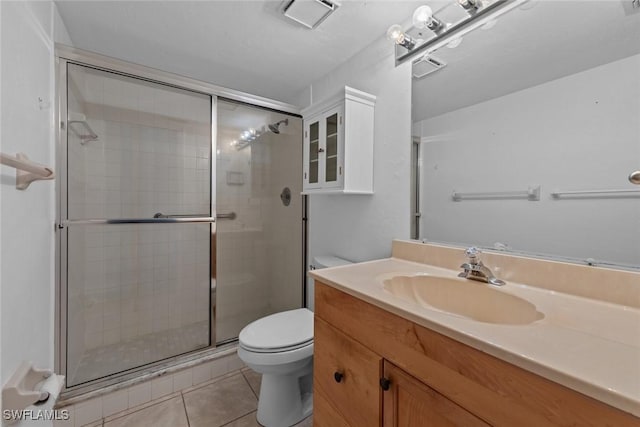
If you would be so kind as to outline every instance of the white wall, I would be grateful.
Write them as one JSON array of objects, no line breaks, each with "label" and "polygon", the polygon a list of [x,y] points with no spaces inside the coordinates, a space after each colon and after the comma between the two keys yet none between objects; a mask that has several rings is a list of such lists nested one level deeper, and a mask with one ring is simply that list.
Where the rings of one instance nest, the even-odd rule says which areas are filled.
[{"label": "white wall", "polygon": [[301,106],[320,101],[335,94],[347,85],[377,96],[375,111],[374,164],[374,195],[309,195],[309,263],[315,255],[332,254],[355,261],[362,261],[390,256],[392,238],[409,238],[409,204],[410,196],[409,185],[411,134],[411,81],[409,63],[395,68],[392,47],[386,39],[380,39],[331,72],[323,78],[313,83],[307,92],[301,95]]},{"label": "white wall", "polygon": [[[36,182],[26,191],[15,190],[15,170],[3,165],[0,170],[0,332],[0,383],[4,384],[22,359],[32,360],[40,367],[53,368],[54,356],[54,181]],[[71,43],[52,2],[2,2],[0,4],[1,28],[1,98],[0,151],[7,153],[25,152],[32,160],[48,165],[54,165],[53,78],[54,53],[53,46],[54,40]],[[41,105],[38,100],[39,96],[45,102]]]},{"label": "white wall", "polygon": [[[421,236],[434,241],[469,243],[491,246],[498,241],[519,250],[640,265],[640,198],[600,198],[555,200],[549,195],[553,190],[640,189],[627,181],[628,174],[640,166],[640,85],[638,81],[640,54],[504,96],[422,121],[415,129],[429,141],[422,144],[422,214]],[[535,202],[516,200],[452,201],[451,194],[454,189],[461,192],[519,190],[533,185],[542,185],[541,201]]]}]

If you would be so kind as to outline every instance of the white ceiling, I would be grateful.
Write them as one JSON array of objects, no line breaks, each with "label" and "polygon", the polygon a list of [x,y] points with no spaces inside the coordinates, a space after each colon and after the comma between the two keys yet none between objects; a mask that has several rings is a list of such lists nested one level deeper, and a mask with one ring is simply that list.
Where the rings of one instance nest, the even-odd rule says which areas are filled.
[{"label": "white ceiling", "polygon": [[340,7],[314,30],[309,30],[284,17],[281,12],[286,2],[282,0],[186,1],[70,1],[56,0],[58,9],[76,47],[194,78],[230,88],[295,104],[302,90],[321,77],[385,34],[386,30],[391,24],[405,21],[422,1],[374,0],[343,0]]},{"label": "white ceiling", "polygon": [[490,30],[478,30],[466,36],[456,49],[442,48],[434,55],[448,63],[446,67],[421,79],[413,81],[413,119],[417,121],[484,101],[636,54],[640,53],[640,11],[627,15],[623,3],[631,0],[531,0],[520,9],[516,9],[499,18],[496,25]]}]

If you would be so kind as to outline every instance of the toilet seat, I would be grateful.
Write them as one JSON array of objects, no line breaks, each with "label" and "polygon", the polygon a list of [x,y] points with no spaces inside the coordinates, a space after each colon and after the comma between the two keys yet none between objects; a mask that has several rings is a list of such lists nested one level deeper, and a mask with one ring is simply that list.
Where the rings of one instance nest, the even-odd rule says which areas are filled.
[{"label": "toilet seat", "polygon": [[246,326],[240,333],[239,340],[240,347],[250,352],[257,353],[277,353],[293,351],[313,344],[313,312],[305,308],[302,308],[273,314],[269,316],[259,319]]}]

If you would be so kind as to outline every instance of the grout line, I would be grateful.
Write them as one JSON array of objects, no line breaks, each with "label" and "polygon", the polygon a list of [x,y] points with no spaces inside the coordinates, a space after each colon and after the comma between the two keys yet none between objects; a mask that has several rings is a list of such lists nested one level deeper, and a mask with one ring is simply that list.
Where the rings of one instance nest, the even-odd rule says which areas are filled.
[{"label": "grout line", "polygon": [[190,427],[190,422],[186,406],[186,403],[184,398],[184,394],[182,393],[180,393],[183,405],[183,407],[187,421],[187,427]]},{"label": "grout line", "polygon": [[177,397],[180,392],[173,392],[173,393],[163,396],[124,410],[119,412],[103,418],[103,423],[113,421],[117,419],[122,418],[140,411],[159,404],[167,401]]},{"label": "grout line", "polygon": [[180,390],[181,393],[188,393],[211,385],[223,380],[227,379],[240,373],[239,371],[233,371],[220,375],[214,378],[199,384]]},{"label": "grout line", "polygon": [[257,410],[253,410],[240,416],[236,418],[221,426],[219,427],[223,427],[228,426],[238,420],[248,415],[255,413],[257,414]]},{"label": "grout line", "polygon": [[249,387],[249,388],[252,392],[256,399],[259,400],[259,397],[253,389],[251,385],[251,384],[248,379],[245,375],[244,372],[240,371],[241,374],[245,381]]}]

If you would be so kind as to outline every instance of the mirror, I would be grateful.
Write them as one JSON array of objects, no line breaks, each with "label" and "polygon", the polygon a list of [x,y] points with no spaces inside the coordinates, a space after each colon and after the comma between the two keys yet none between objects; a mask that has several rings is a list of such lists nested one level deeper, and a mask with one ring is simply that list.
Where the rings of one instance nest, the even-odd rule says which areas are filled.
[{"label": "mirror", "polygon": [[[443,65],[412,81],[413,131],[416,178],[414,182],[414,237],[434,242],[507,250],[591,264],[640,269],[640,186],[630,182],[629,174],[640,169],[640,9],[633,7],[633,1],[530,1],[499,18],[492,27],[467,34],[456,48],[441,48],[431,57]],[[414,72],[424,63],[414,62]]]}]

